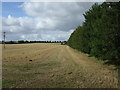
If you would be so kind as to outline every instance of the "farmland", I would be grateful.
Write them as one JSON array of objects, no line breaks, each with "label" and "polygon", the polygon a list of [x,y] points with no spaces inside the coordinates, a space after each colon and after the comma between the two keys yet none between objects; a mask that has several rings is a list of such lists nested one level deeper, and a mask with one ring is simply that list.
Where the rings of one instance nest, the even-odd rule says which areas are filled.
[{"label": "farmland", "polygon": [[86,54],[84,54],[73,49],[66,45],[62,45],[59,43],[36,43],[31,44],[7,44],[5,49],[3,49],[2,66],[2,72],[3,88],[49,88],[117,88],[118,81],[117,78],[118,75],[116,70],[115,69],[114,71],[115,67],[111,65],[106,65],[101,61],[96,60],[94,57],[90,57]]}]

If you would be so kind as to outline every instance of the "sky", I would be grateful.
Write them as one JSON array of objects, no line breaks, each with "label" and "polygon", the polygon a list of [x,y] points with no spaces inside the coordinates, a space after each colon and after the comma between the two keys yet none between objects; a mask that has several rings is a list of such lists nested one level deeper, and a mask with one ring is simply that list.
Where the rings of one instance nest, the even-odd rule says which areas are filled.
[{"label": "sky", "polygon": [[95,3],[93,2],[2,2],[2,31],[5,32],[6,32],[6,39],[7,41],[14,40],[34,40],[57,41],[63,41],[68,40],[68,39],[73,31],[84,22],[84,18],[83,14],[88,10],[90,9],[90,7]]}]

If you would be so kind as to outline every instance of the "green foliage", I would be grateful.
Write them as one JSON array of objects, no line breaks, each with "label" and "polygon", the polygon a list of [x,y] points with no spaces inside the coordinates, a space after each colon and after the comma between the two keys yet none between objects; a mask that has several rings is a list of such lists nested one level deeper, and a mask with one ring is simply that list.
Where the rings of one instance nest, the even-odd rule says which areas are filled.
[{"label": "green foliage", "polygon": [[85,21],[82,26],[79,26],[71,35],[69,39],[67,44],[73,48],[74,48],[83,52],[87,53],[100,59],[107,60],[108,60],[114,63],[120,64],[120,33],[119,26],[120,8],[120,2],[115,2],[107,3],[109,2],[105,2],[101,4],[100,5],[96,3],[88,10],[90,11],[85,12],[84,17],[85,17]]}]

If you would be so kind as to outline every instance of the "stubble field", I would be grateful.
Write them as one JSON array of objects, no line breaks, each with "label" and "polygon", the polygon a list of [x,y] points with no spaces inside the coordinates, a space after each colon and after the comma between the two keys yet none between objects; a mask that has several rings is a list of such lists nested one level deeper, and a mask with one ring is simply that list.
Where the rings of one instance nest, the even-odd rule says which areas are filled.
[{"label": "stubble field", "polygon": [[118,80],[118,74],[114,66],[111,66],[105,65],[101,62],[97,61],[94,57],[90,57],[86,54],[81,53],[73,49],[66,45],[62,45],[55,43],[48,43],[50,44],[45,43],[41,43],[39,44],[8,44],[6,45],[6,49],[3,49],[2,66],[2,80],[3,88],[117,88]]}]

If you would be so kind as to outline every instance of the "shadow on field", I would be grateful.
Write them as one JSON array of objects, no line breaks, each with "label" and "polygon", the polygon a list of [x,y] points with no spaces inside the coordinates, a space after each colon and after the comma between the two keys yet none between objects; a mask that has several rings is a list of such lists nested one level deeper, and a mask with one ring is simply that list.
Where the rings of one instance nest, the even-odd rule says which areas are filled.
[{"label": "shadow on field", "polygon": [[116,69],[116,70],[120,70],[120,65],[118,61],[118,63],[108,60],[110,61],[107,61],[103,64],[111,65],[115,65]]}]

